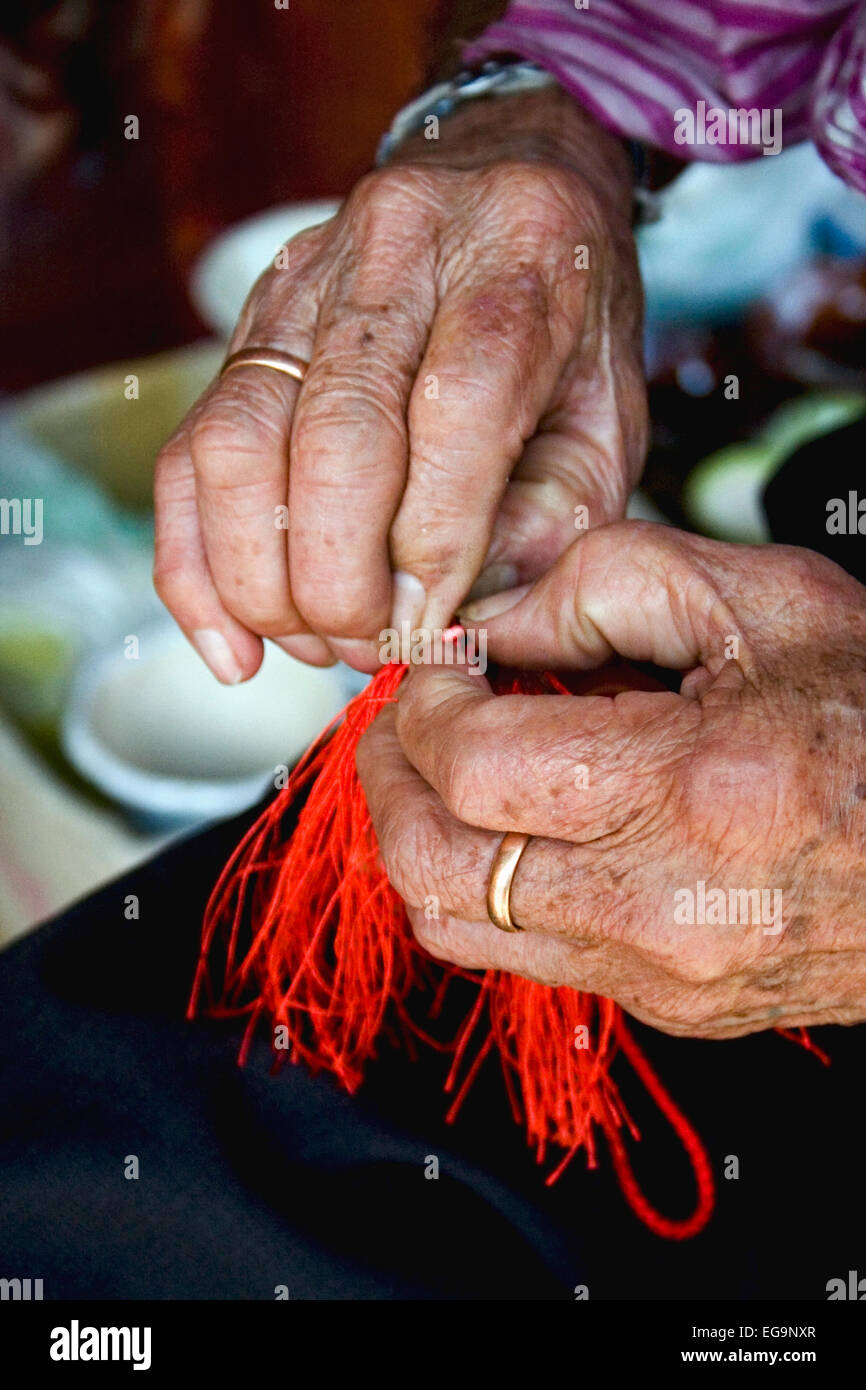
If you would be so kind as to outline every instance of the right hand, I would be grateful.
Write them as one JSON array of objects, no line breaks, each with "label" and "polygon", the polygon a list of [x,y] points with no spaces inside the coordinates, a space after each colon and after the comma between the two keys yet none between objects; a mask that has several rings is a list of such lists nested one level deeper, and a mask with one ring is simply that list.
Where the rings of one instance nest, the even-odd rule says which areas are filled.
[{"label": "right hand", "polygon": [[[548,567],[575,536],[575,506],[584,504],[592,526],[621,517],[646,451],[646,407],[640,344],[641,290],[629,223],[630,183],[621,147],[558,92],[531,99],[563,104],[582,125],[570,160],[526,157],[527,142],[502,130],[506,120],[520,121],[520,100],[489,104],[498,123],[478,141],[479,113],[463,146],[459,116],[443,124],[440,146],[363,178],[334,220],[297,236],[288,246],[288,269],[269,268],[253,289],[228,348],[276,346],[310,362],[304,385],[264,367],[240,367],[213,383],[160,454],[156,482],[156,586],[161,597],[222,681],[246,680],[261,664],[263,636],[315,665],[340,657],[365,672],[378,669],[378,634],[389,625],[445,627],[484,569],[486,591],[532,580]],[[588,268],[575,268],[575,246],[588,247]],[[288,532],[276,525],[277,510],[288,502]]]},{"label": "right hand", "polygon": [[[646,1024],[680,1036],[728,1038],[763,1029],[866,1021],[866,590],[828,559],[802,548],[725,544],[648,523],[625,522],[588,532],[533,586],[464,607],[464,623],[484,626],[490,659],[511,668],[590,671],[614,655],[683,673],[678,692],[633,690],[615,695],[494,695],[483,675],[446,663],[411,665],[395,701],[386,704],[359,743],[357,761],[386,873],[406,903],[415,934],[430,953],[464,969],[498,969],[612,998]],[[500,932],[487,918],[486,893],[495,854],[508,830],[531,835],[514,877],[510,903],[521,932]]]}]

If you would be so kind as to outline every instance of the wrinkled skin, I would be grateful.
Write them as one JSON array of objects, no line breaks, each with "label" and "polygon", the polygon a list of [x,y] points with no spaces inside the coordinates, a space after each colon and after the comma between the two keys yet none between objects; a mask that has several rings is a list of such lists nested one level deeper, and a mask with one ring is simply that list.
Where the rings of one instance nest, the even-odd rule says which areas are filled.
[{"label": "wrinkled skin", "polygon": [[[667,530],[617,522],[643,461],[648,423],[640,354],[641,292],[629,224],[631,179],[621,146],[557,91],[473,104],[443,123],[440,142],[408,141],[393,166],[360,182],[335,219],[288,244],[285,268],[268,270],[252,292],[229,347],[277,346],[311,362],[304,385],[262,368],[240,368],[213,384],[163,451],[158,464],[156,588],[221,681],[246,680],[261,664],[264,636],[316,665],[341,657],[362,670],[376,670],[379,632],[397,622],[443,627],[470,592],[489,595],[463,612],[486,629],[490,657],[518,666],[597,668],[613,653],[685,672],[679,694],[636,692],[608,697],[492,697],[483,677],[448,668],[416,668],[362,741],[358,760],[390,878],[406,900],[417,936],[433,954],[466,966],[493,966],[612,997],[641,1019],[671,1033],[726,1038],[765,1027],[864,1019],[866,608],[864,590],[830,563],[804,550],[723,546]],[[781,924],[687,925],[676,919],[677,894],[697,887],[781,893]],[[495,850],[506,830],[533,834],[513,879],[512,908],[522,933],[502,934],[486,918],[485,891]],[[591,530],[575,541],[575,506],[586,506]],[[588,247],[588,266],[575,266],[575,247]],[[288,501],[288,533],[273,523]]]},{"label": "wrinkled skin", "polygon": [[[311,362],[303,385],[264,367],[236,368],[210,387],[160,454],[156,483],[156,589],[219,678],[230,683],[251,676],[261,663],[263,636],[304,660],[323,665],[339,656],[362,670],[377,670],[378,634],[395,620],[445,627],[484,569],[486,592],[538,577],[575,536],[575,505],[587,506],[591,526],[620,517],[643,463],[648,429],[640,340],[641,290],[630,225],[630,173],[621,146],[556,91],[490,104],[443,123],[439,144],[410,143],[399,162],[361,180],[334,220],[301,234],[288,245],[285,265],[265,272],[251,293],[228,349],[270,344]],[[276,510],[288,502],[288,531],[275,525]],[[588,266],[575,267],[577,246],[587,247]]]},{"label": "wrinkled skin", "polygon": [[[768,1028],[866,1019],[866,590],[829,561],[803,549],[726,545],[628,521],[588,533],[573,543],[551,572],[531,588],[467,606],[465,620],[486,628],[490,657],[513,665],[594,669],[614,653],[684,672],[680,693],[631,691],[614,697],[493,696],[483,676],[441,666],[411,668],[398,701],[377,719],[362,741],[357,760],[389,878],[407,902],[416,936],[433,955],[463,966],[502,968],[550,984],[564,984],[611,997],[640,1019],[672,1034],[721,1038]],[[677,925],[674,893],[700,880],[713,887],[782,890],[781,925]],[[523,932],[503,933],[486,918],[485,893],[495,850],[509,829],[533,834],[512,880],[512,913]],[[438,900],[438,920],[423,910],[433,894]],[[576,785],[575,768],[587,767],[587,786]]]}]

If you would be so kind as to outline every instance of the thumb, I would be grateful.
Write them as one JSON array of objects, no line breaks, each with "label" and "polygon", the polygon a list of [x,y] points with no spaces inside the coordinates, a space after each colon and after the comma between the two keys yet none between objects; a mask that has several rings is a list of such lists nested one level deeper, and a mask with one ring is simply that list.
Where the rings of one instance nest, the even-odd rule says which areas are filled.
[{"label": "thumb", "polygon": [[[715,675],[725,660],[725,644],[730,635],[740,636],[734,615],[712,579],[712,543],[653,523],[625,521],[589,530],[571,545],[549,571],[537,582],[466,604],[458,615],[468,628],[484,624],[489,654],[498,662],[520,668],[552,667],[585,669],[600,666],[614,654],[678,671],[704,665]],[[737,645],[741,670],[750,664],[743,643]],[[730,565],[721,566],[730,581]]]}]

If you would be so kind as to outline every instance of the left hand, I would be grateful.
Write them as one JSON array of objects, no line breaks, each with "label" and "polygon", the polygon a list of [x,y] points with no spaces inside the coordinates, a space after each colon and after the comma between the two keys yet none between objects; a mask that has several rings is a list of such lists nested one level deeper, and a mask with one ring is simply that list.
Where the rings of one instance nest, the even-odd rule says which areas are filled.
[{"label": "left hand", "polygon": [[324,666],[339,657],[361,670],[377,672],[384,628],[444,626],[479,579],[486,592],[540,575],[569,542],[576,528],[621,516],[643,465],[648,431],[641,334],[642,292],[631,224],[633,177],[622,143],[555,87],[471,104],[442,124],[442,140],[409,139],[393,162],[360,180],[335,218],[294,238],[253,289],[228,348],[270,345],[310,362],[302,386],[281,373],[247,365],[217,378],[159,455],[155,483],[157,592],[218,678],[232,684],[256,673],[267,637],[301,660]]},{"label": "left hand", "polygon": [[[444,666],[410,668],[396,705],[385,708],[361,742],[357,761],[389,878],[406,902],[415,934],[433,955],[469,968],[496,968],[613,998],[636,1017],[670,1034],[722,1038],[765,1028],[866,1020],[866,590],[830,562],[807,550],[731,546],[640,523],[619,523],[586,533],[506,612],[486,618],[484,602],[468,606],[464,620],[484,621],[491,657],[517,667],[597,668],[614,654],[686,672],[679,693],[635,691],[615,696],[494,696],[483,676]],[[504,831],[532,834],[512,880],[512,913],[523,932],[502,933],[487,919],[485,895],[493,857]],[[746,924],[725,924],[700,905],[714,901],[752,909]],[[691,899],[698,920],[686,920]]]}]

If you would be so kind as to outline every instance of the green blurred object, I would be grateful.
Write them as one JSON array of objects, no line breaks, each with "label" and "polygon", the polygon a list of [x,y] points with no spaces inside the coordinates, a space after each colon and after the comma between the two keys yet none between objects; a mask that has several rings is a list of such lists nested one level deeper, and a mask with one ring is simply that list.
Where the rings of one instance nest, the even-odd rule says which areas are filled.
[{"label": "green blurred object", "polygon": [[20,723],[37,728],[55,719],[58,706],[69,672],[75,648],[59,632],[30,625],[17,627],[13,621],[0,629],[0,687],[5,705]]},{"label": "green blurred object", "polygon": [[58,626],[52,626],[41,612],[11,616],[0,610],[0,717],[5,713],[30,746],[38,752],[46,765],[70,786],[86,796],[87,800],[107,807],[111,801],[69,766],[61,745],[59,723],[81,647],[72,634]]},{"label": "green blurred object", "polygon": [[692,470],[684,484],[682,501],[686,515],[699,532],[718,539],[750,544],[767,543],[771,538],[761,498],[763,489],[789,456],[804,443],[850,423],[866,412],[866,394],[859,392],[830,392],[813,392],[786,403],[773,413],[752,440],[726,446],[705,458]]},{"label": "green blurred object", "polygon": [[77,472],[98,482],[114,502],[133,511],[151,510],[154,459],[160,447],[219,370],[225,349],[223,344],[210,340],[148,358],[119,362],[37,388],[16,399],[5,413],[19,430]]}]

